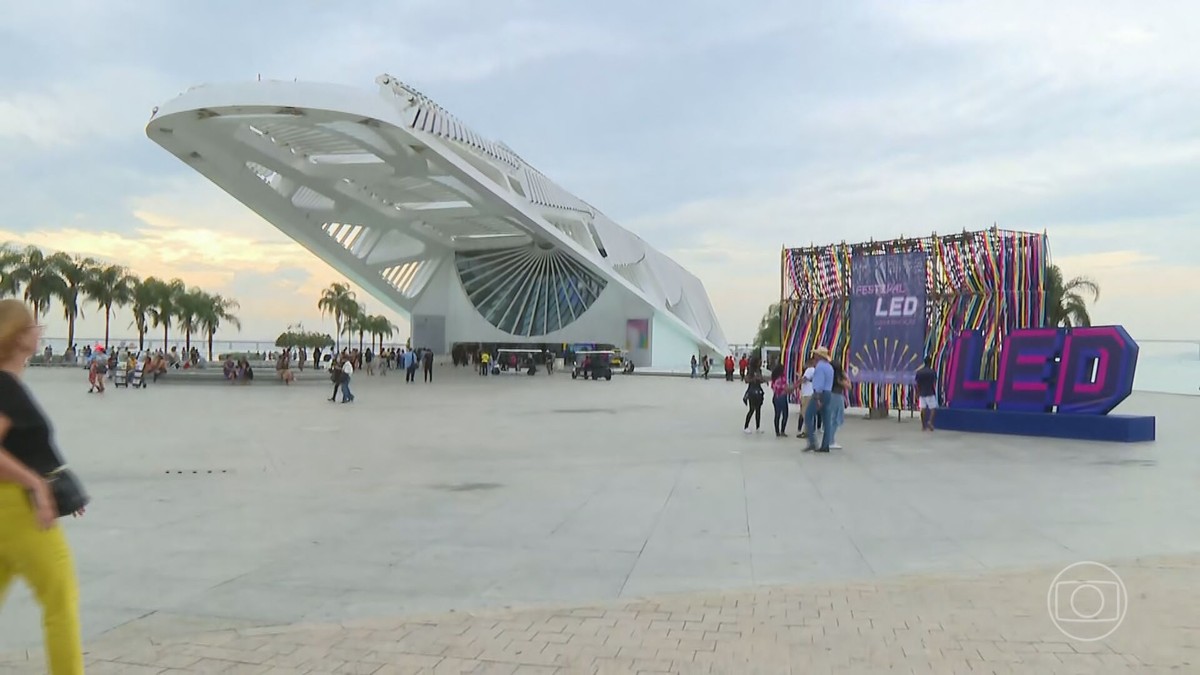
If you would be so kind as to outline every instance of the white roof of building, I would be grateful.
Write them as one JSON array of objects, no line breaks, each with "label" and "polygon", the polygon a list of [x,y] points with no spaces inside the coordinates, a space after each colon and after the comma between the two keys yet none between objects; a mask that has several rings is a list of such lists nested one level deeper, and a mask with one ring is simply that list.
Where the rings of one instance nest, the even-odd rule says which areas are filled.
[{"label": "white roof of building", "polygon": [[679,264],[551,180],[502,143],[485,138],[422,93],[388,75],[379,76],[380,93],[336,85],[270,81],[196,87],[162,106],[147,127],[147,135],[363,286],[381,294],[396,309],[409,312],[442,261],[454,255],[527,245],[536,259],[537,246],[562,250],[571,257],[557,264],[574,274],[578,265],[607,282],[618,284],[678,323],[715,351],[725,352],[727,344],[701,281]]}]

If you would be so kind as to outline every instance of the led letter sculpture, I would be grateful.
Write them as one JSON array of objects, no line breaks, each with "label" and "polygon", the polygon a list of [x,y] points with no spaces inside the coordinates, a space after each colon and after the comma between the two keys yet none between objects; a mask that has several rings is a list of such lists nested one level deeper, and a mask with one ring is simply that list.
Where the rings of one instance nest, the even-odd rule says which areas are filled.
[{"label": "led letter sculpture", "polygon": [[1141,441],[1154,439],[1154,417],[1108,414],[1132,393],[1138,345],[1120,325],[1076,328],[1034,328],[1011,331],[1003,340],[997,381],[993,382],[979,379],[984,347],[983,335],[976,331],[964,331],[955,342],[950,360],[946,396],[949,408],[938,413],[938,427],[959,430],[1101,440]]}]

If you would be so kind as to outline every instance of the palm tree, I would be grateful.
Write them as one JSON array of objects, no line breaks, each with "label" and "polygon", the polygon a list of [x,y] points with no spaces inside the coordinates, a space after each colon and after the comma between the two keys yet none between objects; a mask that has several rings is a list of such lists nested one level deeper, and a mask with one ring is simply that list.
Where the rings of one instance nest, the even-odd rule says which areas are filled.
[{"label": "palm tree", "polygon": [[397,327],[385,316],[381,315],[374,315],[369,318],[370,331],[373,337],[373,344],[378,337],[378,351],[382,352],[383,341],[385,337],[389,338],[393,336]]},{"label": "palm tree", "polygon": [[19,280],[16,273],[22,262],[22,254],[7,244],[2,244],[0,248],[0,297],[16,296],[19,292]]},{"label": "palm tree", "polygon": [[363,350],[365,333],[370,330],[370,317],[367,313],[364,305],[356,303],[352,307],[348,307],[345,311],[345,328],[349,338],[357,331],[360,340],[359,349],[360,354]]},{"label": "palm tree", "polygon": [[163,350],[167,351],[169,344],[169,332],[172,321],[176,318],[180,299],[186,292],[186,288],[182,280],[176,279],[166,282],[153,277],[148,277],[143,284],[152,288],[152,301],[148,309],[149,316],[154,327],[162,327],[164,343]]},{"label": "palm tree", "polygon": [[325,314],[331,314],[335,318],[337,341],[334,349],[340,351],[340,338],[344,329],[343,321],[359,307],[354,293],[347,284],[334,282],[328,288],[324,289],[318,303],[318,308]]},{"label": "palm tree", "polygon": [[56,253],[50,258],[53,262],[59,275],[65,286],[61,295],[64,319],[68,322],[68,331],[67,342],[68,346],[74,345],[76,322],[78,318],[82,316],[82,311],[80,306],[81,296],[86,294],[84,288],[97,271],[97,262],[91,258],[72,257],[64,253]]},{"label": "palm tree", "polygon": [[83,293],[105,311],[105,349],[109,347],[110,323],[113,305],[123,306],[133,302],[133,295],[134,289],[138,284],[138,280],[127,272],[126,268],[117,265],[99,266],[83,285]]},{"label": "palm tree", "polygon": [[139,351],[145,350],[145,336],[149,327],[149,316],[157,296],[157,288],[162,282],[154,277],[149,277],[144,280],[136,281],[132,287],[131,298],[133,321],[139,335]]},{"label": "palm tree", "polygon": [[199,318],[206,307],[211,306],[211,297],[199,288],[193,288],[177,298],[175,316],[179,330],[185,331],[185,352],[190,354],[191,350],[190,338],[193,332],[199,332],[201,328]]},{"label": "palm tree", "polygon": [[1085,293],[1092,296],[1092,303],[1099,300],[1100,288],[1096,282],[1087,277],[1077,277],[1065,282],[1061,271],[1056,264],[1047,267],[1044,292],[1045,302],[1046,325],[1055,327],[1090,326],[1091,320],[1084,297]]},{"label": "palm tree", "polygon": [[206,334],[207,338],[208,360],[211,361],[213,357],[213,339],[216,331],[220,326],[222,322],[226,322],[240,330],[241,326],[240,320],[231,312],[239,307],[238,303],[234,300],[225,298],[218,294],[214,294],[206,296],[207,302],[200,309],[197,318],[200,327]]},{"label": "palm tree", "polygon": [[27,246],[21,257],[21,264],[13,270],[12,274],[24,289],[24,299],[31,305],[35,323],[48,311],[52,299],[65,297],[67,289],[66,283],[60,275],[52,256],[46,256],[42,250],[34,246]]}]

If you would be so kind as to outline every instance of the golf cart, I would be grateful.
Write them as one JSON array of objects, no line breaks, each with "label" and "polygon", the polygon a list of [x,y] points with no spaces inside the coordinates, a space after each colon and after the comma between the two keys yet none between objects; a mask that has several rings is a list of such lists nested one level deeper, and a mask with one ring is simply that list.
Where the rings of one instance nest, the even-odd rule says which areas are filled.
[{"label": "golf cart", "polygon": [[622,349],[614,349],[611,357],[610,358],[610,365],[614,370],[619,369],[623,369],[624,365],[628,360]]},{"label": "golf cart", "polygon": [[600,379],[611,380],[613,372],[611,361],[614,351],[581,351],[575,353],[575,361],[572,373],[572,379],[576,379],[581,376],[585,379],[599,380]]},{"label": "golf cart", "polygon": [[540,350],[526,349],[499,349],[496,353],[496,364],[493,368],[493,374],[498,374],[503,371],[510,371],[514,373],[519,373],[523,370],[529,375],[535,375],[537,371],[537,359],[541,354]]}]

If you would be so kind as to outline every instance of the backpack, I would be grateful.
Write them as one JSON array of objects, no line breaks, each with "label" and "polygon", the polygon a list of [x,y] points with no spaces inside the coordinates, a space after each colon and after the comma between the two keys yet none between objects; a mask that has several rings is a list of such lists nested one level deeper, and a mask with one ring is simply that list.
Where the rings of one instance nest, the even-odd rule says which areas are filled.
[{"label": "backpack", "polygon": [[764,399],[764,392],[760,383],[755,382],[748,385],[743,397],[743,403],[747,406],[752,400],[756,400],[760,401]]}]

